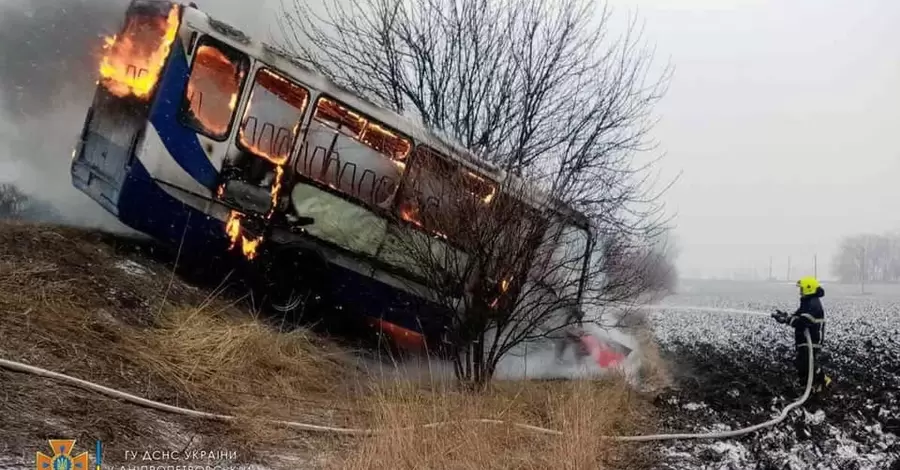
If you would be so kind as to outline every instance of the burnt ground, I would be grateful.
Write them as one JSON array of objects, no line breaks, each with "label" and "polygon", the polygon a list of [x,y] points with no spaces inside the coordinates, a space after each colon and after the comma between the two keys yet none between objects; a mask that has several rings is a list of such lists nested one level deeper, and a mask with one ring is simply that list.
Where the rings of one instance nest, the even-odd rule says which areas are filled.
[{"label": "burnt ground", "polygon": [[[803,411],[795,410],[782,425],[738,439],[723,441],[685,441],[660,445],[660,469],[900,469],[900,317],[900,298],[889,294],[860,297],[844,292],[853,288],[826,287],[826,351],[823,363],[834,381],[829,392],[804,404]],[[767,317],[706,312],[657,312],[652,317],[663,352],[673,371],[674,387],[659,396],[656,405],[666,431],[706,431],[734,429],[769,420],[804,391],[793,367],[792,330]],[[707,284],[667,301],[674,304],[772,311],[777,307],[786,310],[797,302],[792,285],[757,286],[753,292],[742,291],[745,287],[723,284]]]}]

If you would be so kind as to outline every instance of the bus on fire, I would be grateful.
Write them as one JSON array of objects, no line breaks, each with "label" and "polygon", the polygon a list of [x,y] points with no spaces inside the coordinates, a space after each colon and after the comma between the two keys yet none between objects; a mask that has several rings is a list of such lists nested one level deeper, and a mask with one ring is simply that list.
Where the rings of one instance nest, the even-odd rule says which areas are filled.
[{"label": "bus on fire", "polygon": [[586,218],[576,212],[561,209],[534,190],[529,198],[503,193],[514,179],[521,188],[524,183],[429,131],[338,86],[279,49],[257,41],[189,5],[149,0],[132,0],[120,34],[107,39],[95,94],[72,159],[72,183],[128,226],[191,254],[230,249],[264,267],[280,263],[291,268],[275,270],[273,305],[286,313],[300,305],[302,298],[293,294],[312,282],[338,300],[341,308],[406,338],[432,338],[444,328],[428,312],[443,308],[430,295],[433,288],[418,275],[396,240],[412,231],[431,236],[448,251],[460,249],[447,231],[428,222],[427,212],[449,210],[439,194],[427,188],[442,184],[428,169],[438,166],[461,177],[448,192],[467,192],[488,205],[506,197],[553,221],[544,237],[544,244],[575,243],[585,253],[576,275],[582,278],[592,240]]}]

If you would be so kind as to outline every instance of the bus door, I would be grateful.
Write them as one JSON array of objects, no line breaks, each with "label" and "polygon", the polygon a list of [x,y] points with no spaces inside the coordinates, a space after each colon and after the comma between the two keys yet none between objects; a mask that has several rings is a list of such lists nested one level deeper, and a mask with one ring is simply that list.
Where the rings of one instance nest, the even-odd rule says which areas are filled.
[{"label": "bus door", "polygon": [[585,264],[590,242],[588,230],[559,216],[552,216],[546,232],[540,245],[536,251],[529,273],[528,286],[525,290],[530,298],[528,302],[542,310],[553,309],[556,313],[547,317],[547,324],[543,325],[548,330],[550,338],[561,334],[558,328],[580,319],[581,311],[581,299],[585,273]]},{"label": "bus door", "polygon": [[190,68],[183,71],[186,76],[179,96],[172,98],[178,103],[177,114],[164,119],[160,116],[154,123],[167,151],[183,171],[160,171],[157,177],[174,186],[189,190],[202,190],[204,196],[217,193],[221,180],[220,173],[227,155],[235,149],[234,137],[239,123],[237,117],[242,101],[251,68],[251,61],[246,55],[209,35],[201,35],[190,51],[189,57],[182,59],[184,66]]},{"label": "bus door", "polygon": [[310,100],[310,91],[280,72],[261,63],[248,86],[248,97],[238,114],[234,144],[229,150],[222,168],[222,196],[231,204],[257,214],[268,214],[279,198],[289,194],[290,160],[296,144],[300,136]]}]

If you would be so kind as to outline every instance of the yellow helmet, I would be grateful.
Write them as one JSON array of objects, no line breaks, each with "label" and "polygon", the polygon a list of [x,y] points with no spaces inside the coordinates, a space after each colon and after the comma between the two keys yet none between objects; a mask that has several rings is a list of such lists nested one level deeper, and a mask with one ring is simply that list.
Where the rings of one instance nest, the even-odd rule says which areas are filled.
[{"label": "yellow helmet", "polygon": [[819,281],[814,277],[808,276],[804,277],[797,281],[796,285],[800,288],[801,296],[806,296],[815,294],[820,285]]}]

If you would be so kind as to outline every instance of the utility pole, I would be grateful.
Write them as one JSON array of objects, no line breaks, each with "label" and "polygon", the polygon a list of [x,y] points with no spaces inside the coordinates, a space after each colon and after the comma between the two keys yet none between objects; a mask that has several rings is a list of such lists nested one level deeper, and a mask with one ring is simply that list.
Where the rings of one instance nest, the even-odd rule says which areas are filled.
[{"label": "utility pole", "polygon": [[815,276],[818,280],[817,267],[817,254],[814,254],[814,278]]},{"label": "utility pole", "polygon": [[786,281],[790,281],[791,279],[791,258],[789,255],[788,257],[787,272],[787,276]]},{"label": "utility pole", "polygon": [[862,246],[862,258],[860,264],[860,272],[861,294],[865,294],[865,283],[867,274],[866,269],[866,265],[867,251],[866,246]]},{"label": "utility pole", "polygon": [[770,256],[769,265],[769,271],[767,281],[769,282],[773,281],[773,257]]}]

